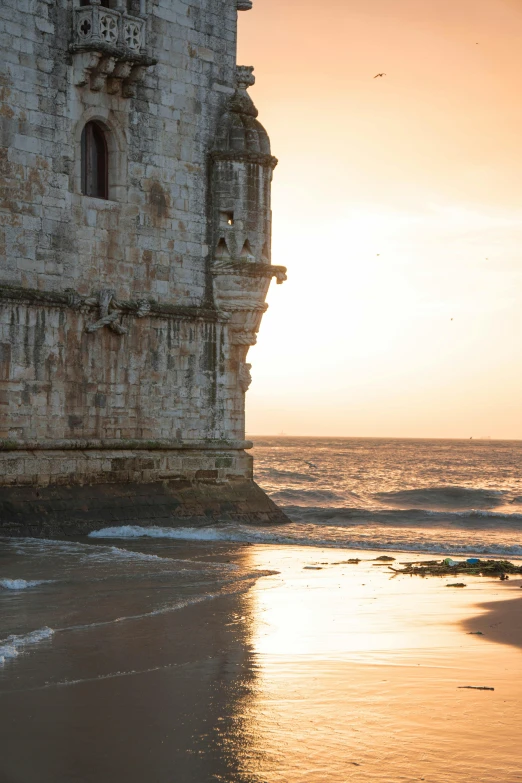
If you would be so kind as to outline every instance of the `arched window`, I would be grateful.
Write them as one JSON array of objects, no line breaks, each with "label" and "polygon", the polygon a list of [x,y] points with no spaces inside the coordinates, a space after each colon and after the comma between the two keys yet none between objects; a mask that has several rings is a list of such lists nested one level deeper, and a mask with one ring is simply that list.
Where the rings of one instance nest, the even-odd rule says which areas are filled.
[{"label": "arched window", "polygon": [[89,121],[83,129],[81,139],[81,163],[82,167],[81,176],[81,188],[84,195],[108,200],[108,154],[106,138],[103,130],[97,122]]}]

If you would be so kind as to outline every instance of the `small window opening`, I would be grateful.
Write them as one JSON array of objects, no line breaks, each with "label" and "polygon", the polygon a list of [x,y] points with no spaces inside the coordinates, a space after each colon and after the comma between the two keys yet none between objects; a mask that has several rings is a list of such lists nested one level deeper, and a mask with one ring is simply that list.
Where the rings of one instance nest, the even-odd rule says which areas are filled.
[{"label": "small window opening", "polygon": [[234,215],[233,211],[220,211],[220,221],[222,225],[234,226]]},{"label": "small window opening", "polygon": [[[101,6],[106,8],[110,8],[110,0],[100,0],[100,4]],[[91,5],[91,0],[81,0],[80,5],[81,6],[87,6]]]},{"label": "small window opening", "polygon": [[81,141],[82,187],[82,194],[89,196],[102,199],[108,199],[108,153],[105,135],[98,123],[91,121],[86,124],[82,132]]}]

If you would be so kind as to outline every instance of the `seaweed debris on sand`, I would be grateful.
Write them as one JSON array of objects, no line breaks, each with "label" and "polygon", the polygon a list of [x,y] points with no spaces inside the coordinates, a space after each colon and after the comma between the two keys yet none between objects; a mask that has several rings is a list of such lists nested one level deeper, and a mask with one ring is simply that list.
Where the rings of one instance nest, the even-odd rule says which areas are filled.
[{"label": "seaweed debris on sand", "polygon": [[510,575],[522,575],[522,567],[505,560],[482,560],[478,558],[472,558],[462,561],[455,561],[450,558],[446,558],[442,561],[418,561],[403,563],[401,568],[387,566],[396,574],[418,575],[423,577],[430,576],[444,576],[462,574],[473,576],[494,576],[504,580],[508,579]]},{"label": "seaweed debris on sand", "polygon": [[331,564],[333,565],[337,565],[354,564],[358,564],[362,561],[361,560],[360,558],[350,558],[350,559],[343,561],[338,561]]}]

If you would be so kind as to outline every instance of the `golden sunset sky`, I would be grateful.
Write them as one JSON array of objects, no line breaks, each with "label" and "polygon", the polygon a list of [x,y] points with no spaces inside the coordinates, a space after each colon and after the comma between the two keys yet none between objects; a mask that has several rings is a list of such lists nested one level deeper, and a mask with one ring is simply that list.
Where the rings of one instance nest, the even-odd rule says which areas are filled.
[{"label": "golden sunset sky", "polygon": [[258,343],[250,352],[254,380],[247,397],[247,433],[252,434],[365,436],[522,438],[522,0],[263,0],[255,0],[253,11],[239,14],[239,64],[254,65],[257,83],[250,91],[280,162],[273,178],[273,263],[287,265],[289,280],[282,286],[272,285]]}]

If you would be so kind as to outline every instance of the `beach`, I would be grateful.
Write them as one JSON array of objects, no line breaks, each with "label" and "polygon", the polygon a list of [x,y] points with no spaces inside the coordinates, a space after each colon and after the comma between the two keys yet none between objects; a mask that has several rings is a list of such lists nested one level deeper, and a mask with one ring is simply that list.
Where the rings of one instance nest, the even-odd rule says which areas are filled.
[{"label": "beach", "polygon": [[[522,580],[465,579],[467,588],[449,588],[450,579],[397,576],[379,560],[379,551],[208,541],[135,539],[63,542],[2,542],[2,574],[25,565],[32,587],[2,589],[2,626],[16,629],[11,658],[8,653],[0,669],[1,748],[0,780],[10,783],[153,781],[160,783],[276,783],[364,781],[503,782],[522,780],[518,749],[521,730]],[[54,632],[28,641],[29,633],[48,627]],[[412,558],[386,550],[399,563]],[[476,691],[463,686],[495,688]]]}]

